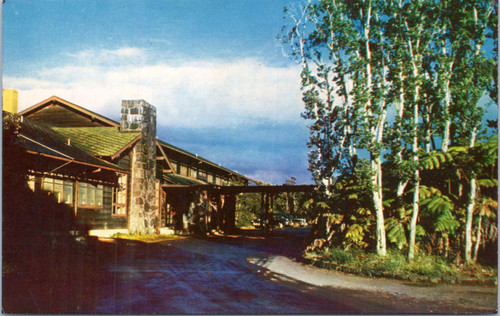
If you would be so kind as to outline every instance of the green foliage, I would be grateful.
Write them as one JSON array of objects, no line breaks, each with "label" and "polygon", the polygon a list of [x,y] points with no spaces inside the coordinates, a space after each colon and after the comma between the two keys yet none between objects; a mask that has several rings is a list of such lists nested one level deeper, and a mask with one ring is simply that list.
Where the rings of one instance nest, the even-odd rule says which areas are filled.
[{"label": "green foliage", "polygon": [[421,164],[423,169],[428,169],[433,170],[438,169],[440,168],[442,164],[453,161],[453,155],[449,152],[436,151],[432,151],[431,153],[426,156],[421,158],[420,161]]},{"label": "green foliage", "polygon": [[482,187],[487,188],[493,188],[498,186],[498,180],[496,179],[479,179],[478,181],[477,179],[477,184]]},{"label": "green foliage", "polygon": [[403,248],[402,247],[407,245],[407,230],[404,223],[397,219],[398,218],[388,217],[385,222],[388,240],[393,243],[398,245],[399,248]]},{"label": "green foliage", "polygon": [[[346,272],[369,275],[394,275],[405,276],[410,275],[427,276],[436,276],[440,277],[444,276],[455,277],[466,276],[470,277],[472,272],[476,275],[483,275],[485,268],[477,268],[473,271],[469,268],[459,269],[451,263],[440,257],[436,256],[421,254],[417,255],[412,262],[408,262],[405,253],[399,250],[389,249],[388,254],[384,257],[377,256],[375,253],[368,253],[362,250],[353,248],[347,250],[336,248],[328,248],[327,250],[321,251],[309,252],[304,254],[305,258],[313,259],[319,262],[324,268],[339,269]],[[494,275],[497,271],[492,271],[487,275]]]},{"label": "green foliage", "polygon": [[252,214],[256,217],[260,214],[261,200],[261,196],[257,193],[248,193],[238,196],[237,201],[237,211],[242,211],[247,212]]},{"label": "green foliage", "polygon": [[369,174],[370,170],[366,165],[366,160],[360,160],[352,174],[344,174],[331,189],[331,197],[327,200],[319,201],[309,200],[304,204],[314,213],[318,216],[315,225],[313,225],[313,234],[318,238],[323,238],[328,241],[327,245],[340,246],[347,248],[352,247],[362,249],[374,247],[375,243],[374,233],[375,229],[375,218],[372,208],[373,208],[371,196]]},{"label": "green foliage", "polygon": [[363,238],[365,234],[365,228],[359,224],[355,223],[357,224],[350,225],[345,236],[347,242],[357,244],[364,246],[367,243],[362,243]]},{"label": "green foliage", "polygon": [[[497,100],[497,2],[472,0],[410,1],[334,1],[312,0],[303,7],[288,8],[289,22],[279,37],[285,45],[284,49],[302,68],[301,76],[304,111],[302,115],[309,123],[309,168],[318,185],[319,196],[305,205],[317,215],[317,237],[327,240],[326,247],[369,248],[381,240],[380,220],[384,215],[388,241],[403,250],[410,242],[413,253],[414,239],[420,252],[439,254],[449,258],[459,258],[463,253],[465,222],[470,227],[471,215],[465,212],[473,202],[477,204],[474,215],[475,233],[484,231],[485,241],[480,245],[494,248],[496,225],[486,217],[485,197],[497,202],[498,142],[496,134],[485,141],[482,125],[485,106],[479,100],[488,94]],[[394,119],[385,121],[388,113],[394,113]],[[477,180],[477,191],[471,192],[475,186],[472,179]],[[481,220],[485,220],[487,228],[480,226]],[[361,152],[369,158],[361,159]]]},{"label": "green foliage", "polygon": [[241,209],[236,211],[236,227],[241,228],[253,228],[252,220],[256,218],[255,214],[249,211],[244,209]]}]

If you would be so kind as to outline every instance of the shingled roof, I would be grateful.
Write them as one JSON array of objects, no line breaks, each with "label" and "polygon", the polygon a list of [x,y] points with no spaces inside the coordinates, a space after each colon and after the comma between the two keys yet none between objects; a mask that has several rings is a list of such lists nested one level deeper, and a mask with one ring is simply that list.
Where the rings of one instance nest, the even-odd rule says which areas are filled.
[{"label": "shingled roof", "polygon": [[184,185],[204,185],[209,183],[196,179],[195,179],[180,175],[171,173],[166,173],[168,174],[163,174],[163,178],[168,182],[173,184]]},{"label": "shingled roof", "polygon": [[20,125],[19,137],[23,139],[22,145],[26,150],[52,157],[86,165],[90,165],[118,171],[125,171],[125,170],[111,163],[98,158],[75,146],[69,145],[65,138],[63,137],[48,126],[34,121],[27,118],[4,112],[4,120],[9,117],[13,117]]},{"label": "shingled roof", "polygon": [[140,138],[141,134],[140,132],[120,132],[118,127],[77,127],[71,128],[55,127],[52,129],[67,139],[73,144],[93,155],[101,157],[111,157],[133,144]]}]

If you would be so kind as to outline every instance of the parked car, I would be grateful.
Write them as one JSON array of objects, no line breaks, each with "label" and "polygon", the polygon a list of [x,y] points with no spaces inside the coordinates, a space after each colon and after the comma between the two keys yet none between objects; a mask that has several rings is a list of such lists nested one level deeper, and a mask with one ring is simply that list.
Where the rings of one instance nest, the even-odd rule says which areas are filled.
[{"label": "parked car", "polygon": [[256,227],[260,227],[262,223],[262,222],[260,218],[255,218],[257,219],[253,219],[252,222],[253,226]]},{"label": "parked car", "polygon": [[303,218],[294,218],[292,221],[292,222],[294,225],[295,226],[306,227],[308,225],[307,221]]},{"label": "parked car", "polygon": [[288,214],[278,213],[274,213],[273,216],[275,222],[279,222],[277,223],[280,228],[287,226],[292,226],[292,217]]},{"label": "parked car", "polygon": [[[275,213],[273,213],[272,220],[271,218],[271,223],[272,227],[275,227],[282,228],[286,226],[292,226],[292,222],[287,216],[283,216],[287,214]],[[255,228],[256,227],[260,227],[262,222],[260,217],[251,221]],[[265,218],[264,220],[264,224],[266,222]]]}]

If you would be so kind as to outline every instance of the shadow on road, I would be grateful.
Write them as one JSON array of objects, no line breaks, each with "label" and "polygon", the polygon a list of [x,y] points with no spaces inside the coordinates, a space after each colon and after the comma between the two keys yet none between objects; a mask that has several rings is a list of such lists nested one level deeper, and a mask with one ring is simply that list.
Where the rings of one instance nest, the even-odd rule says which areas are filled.
[{"label": "shadow on road", "polygon": [[235,234],[221,235],[223,234],[210,236],[205,240],[232,245],[236,245],[240,247],[262,251],[274,255],[279,255],[298,260],[300,259],[305,248],[311,243],[310,228],[286,227],[287,228],[275,229],[269,233],[259,229],[239,229]]},{"label": "shadow on road", "polygon": [[[405,313],[490,313],[496,310],[496,304],[491,302],[497,291],[459,287],[446,287],[441,289],[441,297],[429,295],[430,289],[409,290],[405,287],[395,287],[393,291],[378,291],[376,286],[392,286],[397,284],[346,275],[305,266],[296,260],[310,241],[308,228],[286,228],[276,230],[267,235],[257,230],[242,231],[238,234],[210,236],[206,238],[180,238],[157,243],[145,243],[127,240],[86,238],[85,247],[69,248],[58,245],[54,253],[46,249],[44,258],[30,257],[30,265],[36,273],[25,270],[15,270],[3,274],[3,312],[12,313],[145,314],[290,314]],[[365,282],[373,284],[375,291],[355,286]],[[320,279],[325,285],[318,285],[312,278]],[[413,291],[426,295],[412,296]],[[478,302],[482,297],[487,301]]]}]

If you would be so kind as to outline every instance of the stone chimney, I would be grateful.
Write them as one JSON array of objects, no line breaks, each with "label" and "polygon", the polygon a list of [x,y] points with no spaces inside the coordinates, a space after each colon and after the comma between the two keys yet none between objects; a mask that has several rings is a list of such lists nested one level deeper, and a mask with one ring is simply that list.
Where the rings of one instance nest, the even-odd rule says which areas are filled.
[{"label": "stone chimney", "polygon": [[155,218],[155,203],[156,163],[156,108],[143,100],[124,100],[123,99],[120,132],[141,132],[142,137],[133,148],[131,155],[130,193],[129,224],[129,232],[133,234],[151,234],[155,232],[154,224]]}]

